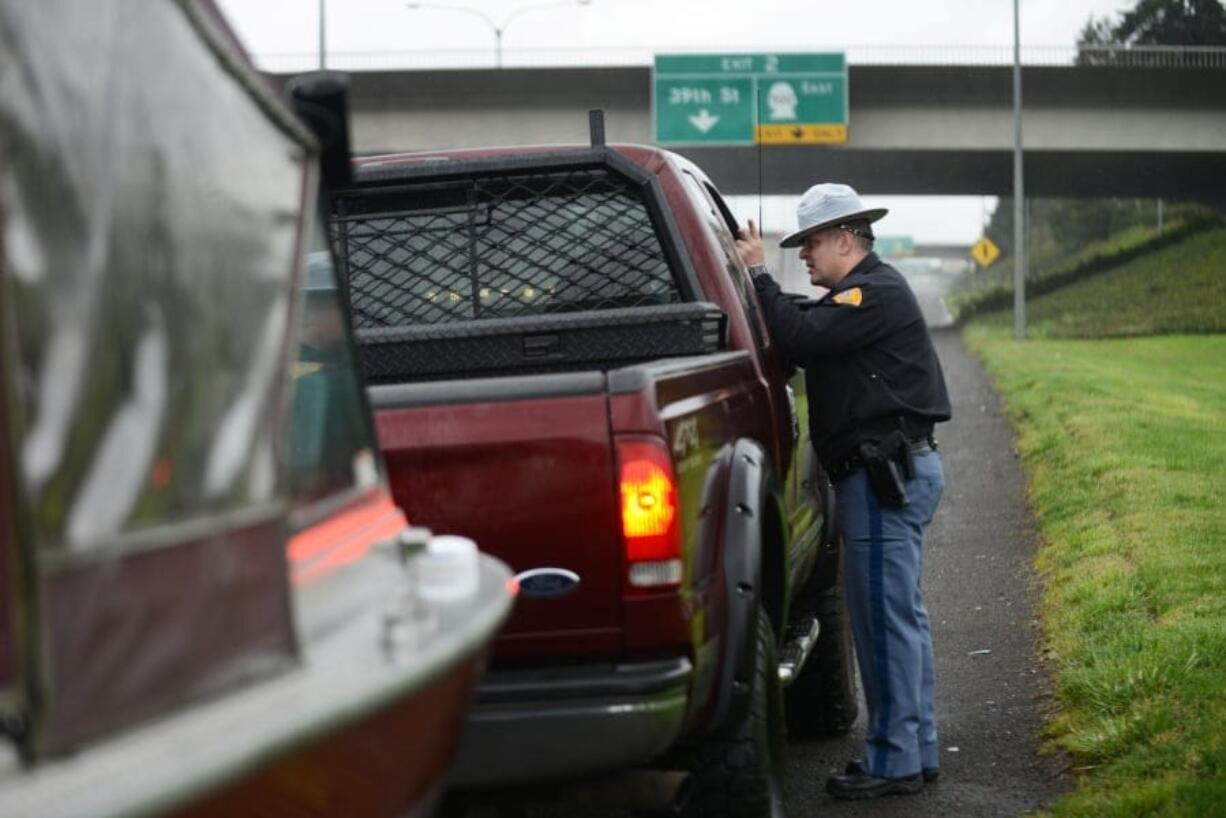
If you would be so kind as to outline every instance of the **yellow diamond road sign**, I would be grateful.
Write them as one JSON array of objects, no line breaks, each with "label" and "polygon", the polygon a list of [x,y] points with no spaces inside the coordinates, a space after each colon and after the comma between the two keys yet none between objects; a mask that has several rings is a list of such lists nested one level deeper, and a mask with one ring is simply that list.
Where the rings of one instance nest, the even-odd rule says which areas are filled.
[{"label": "yellow diamond road sign", "polygon": [[971,254],[981,267],[986,268],[990,266],[1000,255],[1000,250],[995,243],[985,236],[978,241],[970,250]]}]

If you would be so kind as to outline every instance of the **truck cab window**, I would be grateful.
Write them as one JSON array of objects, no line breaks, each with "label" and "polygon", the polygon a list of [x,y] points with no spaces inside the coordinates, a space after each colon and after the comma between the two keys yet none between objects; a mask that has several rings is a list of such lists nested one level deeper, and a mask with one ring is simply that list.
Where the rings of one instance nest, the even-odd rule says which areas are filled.
[{"label": "truck cab window", "polygon": [[752,286],[749,275],[736,250],[733,230],[738,229],[735,219],[717,192],[708,184],[702,183],[688,171],[683,171],[682,175],[688,193],[698,206],[709,215],[709,221],[724,256],[727,269],[745,313],[757,347],[762,350],[769,346],[769,336],[758,310],[756,296],[751,292]]}]

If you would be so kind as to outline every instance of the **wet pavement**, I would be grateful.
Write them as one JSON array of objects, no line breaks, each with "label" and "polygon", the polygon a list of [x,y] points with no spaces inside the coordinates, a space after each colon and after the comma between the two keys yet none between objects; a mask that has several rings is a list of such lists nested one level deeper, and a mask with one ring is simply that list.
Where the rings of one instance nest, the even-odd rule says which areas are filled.
[{"label": "wet pavement", "polygon": [[931,329],[941,329],[953,326],[955,320],[947,306],[944,295],[953,280],[951,276],[938,274],[909,275],[908,280],[912,287],[926,322]]}]

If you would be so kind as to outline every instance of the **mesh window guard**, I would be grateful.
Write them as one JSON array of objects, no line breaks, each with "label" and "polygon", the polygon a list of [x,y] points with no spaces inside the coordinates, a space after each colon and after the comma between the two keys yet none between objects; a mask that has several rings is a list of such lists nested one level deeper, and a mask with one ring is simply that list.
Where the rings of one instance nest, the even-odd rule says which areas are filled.
[{"label": "mesh window guard", "polygon": [[494,177],[381,191],[375,187],[339,198],[333,218],[338,254],[346,268],[355,328],[400,327],[494,318],[677,303],[682,300],[641,194],[632,184],[600,168],[564,172]]}]

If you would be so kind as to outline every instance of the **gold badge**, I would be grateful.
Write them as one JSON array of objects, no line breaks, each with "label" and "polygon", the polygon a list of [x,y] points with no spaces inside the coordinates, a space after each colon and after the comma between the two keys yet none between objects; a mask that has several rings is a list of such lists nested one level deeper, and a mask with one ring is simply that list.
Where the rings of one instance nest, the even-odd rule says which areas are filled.
[{"label": "gold badge", "polygon": [[861,305],[863,298],[862,291],[859,287],[855,287],[848,290],[834,294],[833,299],[836,303],[848,305],[857,307]]}]

